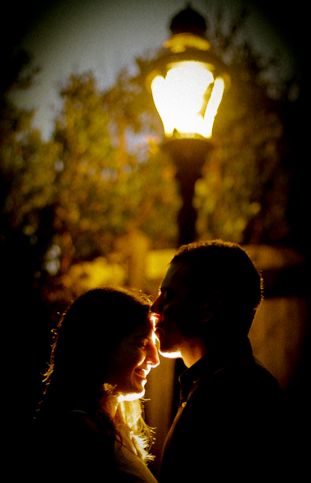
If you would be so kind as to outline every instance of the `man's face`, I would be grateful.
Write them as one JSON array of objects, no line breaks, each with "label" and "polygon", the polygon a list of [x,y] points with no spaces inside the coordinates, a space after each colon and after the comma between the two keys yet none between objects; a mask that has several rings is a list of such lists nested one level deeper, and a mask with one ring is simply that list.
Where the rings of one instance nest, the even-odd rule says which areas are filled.
[{"label": "man's face", "polygon": [[169,267],[160,287],[159,294],[152,306],[151,310],[154,314],[156,322],[156,333],[160,343],[160,353],[167,357],[180,357],[180,352],[181,344],[184,339],[182,332],[181,327],[191,323],[193,316],[193,306],[191,302],[191,297],[190,286],[188,278],[187,269],[180,263],[172,263]]}]

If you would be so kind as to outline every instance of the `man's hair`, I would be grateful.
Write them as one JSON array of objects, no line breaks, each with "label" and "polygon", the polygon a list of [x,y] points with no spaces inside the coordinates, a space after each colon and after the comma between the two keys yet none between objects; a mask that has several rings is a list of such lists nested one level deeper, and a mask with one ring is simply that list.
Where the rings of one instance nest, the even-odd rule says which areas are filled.
[{"label": "man's hair", "polygon": [[248,254],[238,243],[217,239],[208,241],[195,242],[183,245],[179,248],[170,263],[174,264],[179,263],[183,264],[186,270],[190,290],[195,300],[205,302],[210,308],[217,324],[221,322],[226,324],[228,330],[232,329],[236,334],[241,330],[246,335],[251,326],[256,311],[263,297],[263,280],[260,272],[255,266]]}]

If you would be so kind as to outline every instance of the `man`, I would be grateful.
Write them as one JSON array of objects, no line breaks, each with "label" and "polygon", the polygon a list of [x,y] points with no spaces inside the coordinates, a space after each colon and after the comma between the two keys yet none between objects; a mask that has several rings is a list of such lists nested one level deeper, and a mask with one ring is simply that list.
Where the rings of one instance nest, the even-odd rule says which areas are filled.
[{"label": "man", "polygon": [[236,481],[242,482],[268,481],[271,477],[277,482],[287,472],[289,436],[287,439],[289,424],[286,418],[283,393],[276,379],[254,358],[248,334],[263,294],[263,282],[260,274],[244,249],[237,244],[220,240],[182,245],[171,261],[152,309],[156,321],[161,355],[169,357],[181,357],[186,367],[179,379],[181,397],[179,409],[167,436],[164,445],[159,479],[161,483],[170,482],[211,482]]}]

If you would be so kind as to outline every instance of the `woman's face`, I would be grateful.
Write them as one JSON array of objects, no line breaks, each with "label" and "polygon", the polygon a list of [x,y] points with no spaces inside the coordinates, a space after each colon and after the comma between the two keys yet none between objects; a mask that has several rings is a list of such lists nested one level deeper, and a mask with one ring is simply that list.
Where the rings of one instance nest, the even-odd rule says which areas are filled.
[{"label": "woman's face", "polygon": [[129,336],[125,337],[114,353],[111,360],[111,366],[110,377],[108,382],[112,385],[116,386],[116,392],[125,395],[132,395],[137,398],[143,396],[145,392],[145,386],[147,381],[147,377],[151,369],[159,365],[159,357],[156,342],[156,338],[152,322],[151,321],[144,327],[138,329]]}]

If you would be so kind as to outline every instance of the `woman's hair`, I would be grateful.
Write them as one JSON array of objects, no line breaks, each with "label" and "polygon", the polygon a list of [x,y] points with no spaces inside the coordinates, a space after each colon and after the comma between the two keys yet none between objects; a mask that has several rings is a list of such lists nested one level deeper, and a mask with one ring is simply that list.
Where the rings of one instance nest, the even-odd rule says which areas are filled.
[{"label": "woman's hair", "polygon": [[[122,340],[140,327],[145,327],[148,321],[150,302],[147,296],[133,290],[117,287],[103,287],[89,290],[78,297],[63,313],[53,334],[50,357],[43,380],[44,386],[42,405],[53,409],[62,410],[80,409],[97,416],[103,409],[101,402],[105,397],[107,377],[109,377],[110,359]],[[141,456],[144,460],[153,459],[148,450],[152,441],[153,430],[144,422],[142,400],[132,400],[120,404],[119,413],[123,425],[131,431]]]},{"label": "woman's hair", "polygon": [[138,328],[147,324],[149,309],[149,303],[146,297],[137,293],[124,288],[104,287],[89,290],[81,295],[65,310],[54,331],[49,364],[44,380],[47,385],[52,381],[63,382],[73,390],[81,388],[84,384],[88,391],[98,389],[106,380],[108,374],[111,356],[122,341],[126,337]]}]

